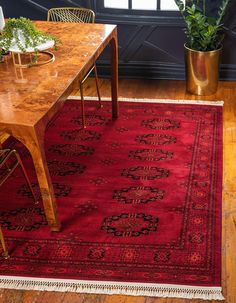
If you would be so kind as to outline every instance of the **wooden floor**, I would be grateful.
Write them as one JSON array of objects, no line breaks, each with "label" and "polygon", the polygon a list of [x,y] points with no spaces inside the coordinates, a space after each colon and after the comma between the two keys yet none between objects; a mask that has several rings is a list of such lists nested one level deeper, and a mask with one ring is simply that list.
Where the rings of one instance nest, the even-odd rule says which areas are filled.
[{"label": "wooden floor", "polygon": [[[191,95],[185,93],[185,84],[183,81],[133,80],[121,80],[119,84],[119,96],[129,98],[186,99],[213,100],[222,100],[225,102],[224,107],[224,163],[223,174],[224,178],[223,183],[223,234],[222,257],[222,266],[223,274],[222,280],[223,292],[227,303],[236,303],[236,159],[236,82],[224,82],[220,83],[218,91],[215,95],[204,97],[199,97]],[[0,303],[96,303],[177,303],[184,303],[189,302],[193,303],[206,302],[212,301],[176,299],[169,298],[165,299],[160,298],[138,297],[124,296],[116,295],[112,296],[106,295],[96,295],[68,293],[30,291],[0,290]],[[110,97],[110,88],[108,79],[100,81],[102,96]],[[96,95],[93,79],[88,79],[86,85],[85,94],[91,96]]]}]

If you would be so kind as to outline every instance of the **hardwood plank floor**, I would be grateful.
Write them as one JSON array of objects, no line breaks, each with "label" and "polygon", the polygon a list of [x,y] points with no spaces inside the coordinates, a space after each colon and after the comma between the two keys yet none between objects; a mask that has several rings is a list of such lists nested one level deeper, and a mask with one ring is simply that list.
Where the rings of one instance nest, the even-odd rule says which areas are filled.
[{"label": "hardwood plank floor", "polygon": [[[222,254],[222,278],[223,292],[227,303],[236,303],[236,205],[236,105],[236,82],[221,82],[218,90],[215,95],[207,96],[196,96],[185,93],[185,81],[149,80],[128,80],[120,80],[119,85],[119,96],[129,98],[185,99],[208,100],[224,100],[224,157],[223,180],[223,219]],[[179,299],[169,298],[158,298],[138,297],[115,295],[95,295],[71,293],[6,290],[0,290],[0,303],[96,303],[188,303],[211,302],[211,301]],[[87,79],[85,87],[85,94],[88,96],[96,96],[96,92],[94,83],[94,79]],[[110,85],[109,80],[100,80],[100,85],[101,95],[105,97],[110,97]]]}]

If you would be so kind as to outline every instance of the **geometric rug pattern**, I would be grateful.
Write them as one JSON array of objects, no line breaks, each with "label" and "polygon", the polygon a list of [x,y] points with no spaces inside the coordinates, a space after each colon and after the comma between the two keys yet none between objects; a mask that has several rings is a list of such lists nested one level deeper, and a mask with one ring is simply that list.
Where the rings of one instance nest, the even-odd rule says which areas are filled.
[{"label": "geometric rug pattern", "polygon": [[[103,102],[103,107],[98,110],[96,101],[86,101],[86,129],[81,128],[80,101],[68,101],[47,127],[45,142],[46,155],[57,201],[59,218],[62,224],[61,232],[51,233],[46,222],[42,204],[34,205],[30,191],[19,169],[1,188],[0,197],[0,222],[6,237],[11,257],[7,260],[1,259],[0,266],[1,282],[0,287],[28,289],[41,289],[101,293],[122,293],[134,295],[142,295],[213,299],[222,299],[221,290],[221,222],[222,166],[222,106],[215,104],[175,104],[171,101],[164,103],[156,102],[120,102],[120,112],[118,120],[111,120],[111,102]],[[22,144],[14,139],[9,139],[7,145],[18,150],[26,167],[36,195],[41,196],[30,155]]]}]

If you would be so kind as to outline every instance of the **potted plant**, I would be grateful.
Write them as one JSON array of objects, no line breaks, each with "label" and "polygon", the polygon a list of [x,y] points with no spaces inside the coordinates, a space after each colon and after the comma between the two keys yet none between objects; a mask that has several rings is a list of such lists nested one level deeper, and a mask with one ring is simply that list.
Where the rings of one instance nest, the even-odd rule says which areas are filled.
[{"label": "potted plant", "polygon": [[202,0],[200,5],[200,0],[186,0],[185,6],[183,0],[174,0],[182,15],[186,25],[185,33],[186,33],[185,53],[186,71],[186,88],[188,92],[199,95],[209,95],[214,93],[217,91],[219,72],[219,62],[223,39],[224,39],[223,24],[223,19],[230,0],[222,0],[222,3],[218,10],[217,16],[206,16],[206,1]]},{"label": "potted plant", "polygon": [[58,43],[58,39],[50,34],[44,33],[38,30],[35,26],[32,21],[23,17],[18,18],[10,18],[6,23],[1,33],[0,40],[0,46],[1,52],[6,53],[10,51],[13,53],[34,53],[33,60],[27,66],[33,65],[37,62],[38,56],[40,51],[50,48],[54,46]]}]

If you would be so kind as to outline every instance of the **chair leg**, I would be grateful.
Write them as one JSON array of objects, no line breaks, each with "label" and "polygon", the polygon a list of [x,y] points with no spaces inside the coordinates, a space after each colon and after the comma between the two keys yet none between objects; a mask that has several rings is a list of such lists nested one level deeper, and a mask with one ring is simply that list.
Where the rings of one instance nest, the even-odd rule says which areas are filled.
[{"label": "chair leg", "polygon": [[94,70],[95,78],[97,93],[99,101],[99,107],[102,108],[101,99],[99,88],[98,80],[98,76],[96,64],[94,64]]},{"label": "chair leg", "polygon": [[18,153],[16,153],[18,152],[14,150],[15,157],[17,158],[18,162],[19,163],[23,173],[28,185],[31,192],[34,200],[36,205],[37,204],[38,204],[39,201],[37,199],[35,195],[31,184],[27,174],[24,166]]},{"label": "chair leg", "polygon": [[85,121],[85,116],[84,101],[83,88],[83,84],[80,82],[79,86],[80,84],[81,103],[81,107],[82,123],[82,128],[86,128]]},{"label": "chair leg", "polygon": [[0,227],[0,239],[3,250],[3,256],[6,260],[7,259],[9,258],[9,256],[7,248],[4,237],[3,235],[1,225]]}]

